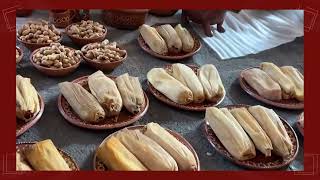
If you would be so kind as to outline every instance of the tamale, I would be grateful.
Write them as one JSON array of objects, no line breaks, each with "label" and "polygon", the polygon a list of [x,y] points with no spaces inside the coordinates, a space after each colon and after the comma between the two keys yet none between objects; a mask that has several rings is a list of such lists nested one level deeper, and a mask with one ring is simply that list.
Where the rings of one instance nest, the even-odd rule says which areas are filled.
[{"label": "tamale", "polygon": [[190,150],[166,130],[156,123],[147,123],[146,128],[143,133],[157,143],[165,150],[174,158],[178,165],[179,170],[194,170],[197,168],[197,164],[194,156]]},{"label": "tamale", "polygon": [[241,107],[243,108],[235,108],[230,110],[230,111],[235,118],[247,133],[251,138],[257,149],[261,152],[267,157],[267,156],[271,156],[271,150],[273,149],[271,141],[259,124],[253,116],[248,112],[247,108]]},{"label": "tamale", "polygon": [[30,149],[25,152],[26,157],[28,161],[35,170],[44,171],[69,171],[71,170],[68,165],[50,139],[46,139],[48,140],[41,141],[36,143],[32,145]]},{"label": "tamale", "polygon": [[297,100],[302,101],[304,101],[304,81],[303,77],[296,68],[295,68],[291,66],[284,66],[280,68],[283,73],[293,82],[294,86],[294,96]]},{"label": "tamale", "polygon": [[124,129],[116,134],[116,136],[124,146],[140,160],[149,170],[156,171],[177,171],[178,167],[176,162],[161,146],[151,139],[143,134],[138,130],[130,130]]},{"label": "tamale", "polygon": [[200,103],[204,101],[205,99],[204,91],[202,86],[197,76],[191,68],[183,64],[179,63],[176,63],[172,65],[171,71],[169,71],[169,74],[179,81],[191,90],[193,94],[193,102],[198,103]]},{"label": "tamale", "polygon": [[280,101],[282,97],[281,98],[282,94],[280,85],[276,82],[265,72],[260,69],[256,68],[252,68],[252,69],[247,70],[243,73],[243,77],[248,84],[261,96],[267,99],[276,101]]},{"label": "tamale", "polygon": [[27,122],[28,121],[37,114],[40,110],[40,104],[38,95],[36,90],[32,84],[29,78],[25,78],[17,74],[16,79],[16,115],[18,118],[23,120]]},{"label": "tamale", "polygon": [[60,91],[69,104],[75,112],[82,120],[94,123],[104,119],[105,117],[105,113],[103,109],[93,95],[83,88],[80,84],[76,83],[66,82],[61,82],[63,83],[59,83],[59,85]]},{"label": "tamale", "polygon": [[273,80],[279,84],[282,90],[284,100],[285,99],[287,99],[294,95],[294,85],[292,81],[283,73],[279,67],[272,63],[268,62],[264,62],[260,64],[260,68],[268,74]]},{"label": "tamale", "polygon": [[288,136],[286,130],[284,135],[282,133],[277,126],[270,116],[269,117],[268,109],[259,105],[256,106],[252,106],[248,108],[249,111],[255,118],[271,140],[273,148],[273,151],[277,154],[283,157],[285,157],[289,156],[291,151],[292,145],[290,138],[289,139],[285,136]]},{"label": "tamale", "polygon": [[106,116],[109,117],[114,116],[119,114],[122,108],[122,99],[117,87],[114,81],[106,76],[104,75],[102,71],[97,71],[88,77],[88,82],[89,88],[91,92],[96,98],[102,107],[104,108]]},{"label": "tamale", "polygon": [[225,95],[225,90],[219,74],[219,73],[214,65],[210,64],[206,64],[206,65],[201,66],[198,72],[198,77],[203,87],[205,96],[205,99],[211,102],[215,102],[220,99]]},{"label": "tamale", "polygon": [[211,107],[206,109],[205,119],[209,124],[220,141],[228,151],[233,157],[239,160],[245,160],[254,158],[256,154],[255,150],[252,143],[236,120],[228,118],[229,114],[225,114],[225,110],[220,110],[215,107]]},{"label": "tamale", "polygon": [[193,101],[193,94],[191,90],[173,77],[168,74],[163,68],[152,68],[147,74],[147,78],[148,80],[153,86],[155,88],[171,100],[179,104],[188,104]]},{"label": "tamale", "polygon": [[144,108],[145,104],[145,100],[143,91],[140,83],[138,77],[133,77],[128,75],[128,73],[125,73],[125,74],[118,76],[115,81],[118,88],[123,101],[123,103],[127,110],[133,114],[138,113]]},{"label": "tamale", "polygon": [[112,136],[104,142],[102,144],[98,149],[97,153],[97,157],[111,170],[122,171],[143,171],[148,169],[129,151],[117,138],[116,138]]},{"label": "tamale", "polygon": [[22,157],[20,153],[16,152],[16,171],[32,171],[32,169],[27,163],[23,157]]}]

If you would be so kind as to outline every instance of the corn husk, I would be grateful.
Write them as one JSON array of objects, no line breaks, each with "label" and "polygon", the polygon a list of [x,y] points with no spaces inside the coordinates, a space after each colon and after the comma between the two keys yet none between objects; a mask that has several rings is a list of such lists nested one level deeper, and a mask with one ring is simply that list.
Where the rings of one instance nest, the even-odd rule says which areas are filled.
[{"label": "corn husk", "polygon": [[133,77],[128,75],[128,73],[126,73],[122,75],[117,77],[115,81],[116,81],[117,86],[121,95],[123,102],[124,105],[128,111],[134,114],[141,112],[145,106],[145,99],[143,91],[140,83],[138,77]]},{"label": "corn husk", "polygon": [[40,104],[38,95],[36,90],[32,84],[29,78],[25,78],[17,74],[16,79],[16,115],[18,118],[23,120],[27,122],[31,120],[31,118],[35,116],[40,110]]},{"label": "corn husk", "polygon": [[95,123],[100,121],[104,119],[105,117],[105,112],[93,95],[83,88],[80,84],[76,83],[66,82],[62,82],[64,83],[59,83],[59,85],[60,91],[69,104],[78,116],[83,120],[89,122]]},{"label": "corn husk", "polygon": [[258,150],[263,153],[266,157],[271,156],[271,150],[273,149],[271,140],[270,139],[253,116],[248,112],[247,108],[241,107],[243,108],[235,108],[230,110],[230,111],[235,118],[247,133],[250,137]]},{"label": "corn husk", "polygon": [[71,170],[68,165],[54,145],[52,141],[48,139],[48,140],[41,141],[34,144],[31,147],[25,154],[28,161],[35,170],[42,171],[69,171]]},{"label": "corn husk", "polygon": [[180,38],[174,28],[169,24],[165,24],[157,27],[156,28],[157,31],[165,41],[168,48],[168,51],[174,53],[178,53],[181,51],[182,47],[182,42]]},{"label": "corn husk", "polygon": [[148,169],[129,151],[117,138],[116,138],[112,136],[104,142],[100,146],[97,151],[97,156],[110,170],[123,171],[144,171]]},{"label": "corn husk", "polygon": [[205,119],[209,124],[220,141],[228,151],[233,157],[239,160],[245,160],[254,158],[256,155],[255,149],[251,141],[245,133],[237,121],[233,118],[231,114],[228,113],[228,110],[223,109],[221,110],[215,107],[211,107],[206,109]]},{"label": "corn husk", "polygon": [[23,157],[22,157],[20,153],[16,152],[16,171],[32,171],[32,169],[27,163]]},{"label": "corn husk", "polygon": [[157,143],[173,157],[177,163],[179,168],[179,170],[194,170],[197,168],[197,164],[194,156],[190,150],[166,130],[156,123],[148,123],[144,132],[144,134],[153,140]]},{"label": "corn husk", "polygon": [[243,73],[243,77],[248,84],[261,96],[267,99],[275,101],[280,101],[282,98],[282,94],[280,85],[276,82],[265,72],[260,69],[256,68],[253,68],[248,70]]},{"label": "corn husk", "polygon": [[182,24],[179,24],[175,26],[175,30],[180,38],[182,43],[182,50],[185,52],[192,52],[193,48],[195,43],[193,38],[189,31],[185,28],[180,25]]},{"label": "corn husk", "polygon": [[178,103],[179,104],[188,104],[192,102],[193,100],[193,94],[191,90],[180,82],[171,76],[162,68],[153,68],[147,73],[147,77],[148,81],[152,84],[153,87],[163,94],[168,98],[174,102]]},{"label": "corn husk", "polygon": [[179,63],[176,63],[172,65],[171,71],[169,71],[169,74],[179,81],[191,90],[193,94],[193,102],[198,103],[200,103],[204,101],[205,99],[204,91],[202,86],[197,76],[191,68],[183,64]]},{"label": "corn husk", "polygon": [[[286,157],[289,156],[292,148],[292,144],[290,139],[285,129],[284,128],[282,123],[280,119],[279,120],[273,120],[274,116],[278,116],[276,114],[271,116],[269,114],[275,112],[272,110],[274,112],[267,112],[270,110],[268,109],[259,105],[256,106],[252,106],[248,108],[249,111],[255,118],[266,133],[270,139],[272,143],[273,149],[274,152],[282,157]],[[283,129],[281,128],[279,129],[280,125]]]},{"label": "corn husk", "polygon": [[150,27],[149,25],[144,24],[140,26],[139,31],[144,40],[151,50],[159,54],[167,54],[168,52],[168,48],[165,41],[160,35],[154,27]]},{"label": "corn husk", "polygon": [[222,82],[220,77],[219,73],[214,65],[210,64],[206,64],[206,65],[201,66],[198,72],[198,77],[203,87],[205,96],[205,99],[211,102],[215,102],[222,98],[225,94],[226,93]]},{"label": "corn husk", "polygon": [[97,71],[88,77],[88,82],[89,88],[91,92],[96,98],[100,104],[104,109],[107,117],[115,116],[119,114],[122,108],[122,99],[115,82],[111,79],[104,75],[105,74],[101,71]]},{"label": "corn husk", "polygon": [[280,68],[283,73],[293,82],[294,86],[294,96],[297,100],[301,101],[304,101],[304,79],[302,74],[295,68],[291,66],[284,66]]},{"label": "corn husk", "polygon": [[116,134],[116,136],[124,146],[140,160],[149,170],[156,171],[177,171],[178,167],[176,161],[158,144],[154,141],[137,130],[130,130],[124,129]]}]

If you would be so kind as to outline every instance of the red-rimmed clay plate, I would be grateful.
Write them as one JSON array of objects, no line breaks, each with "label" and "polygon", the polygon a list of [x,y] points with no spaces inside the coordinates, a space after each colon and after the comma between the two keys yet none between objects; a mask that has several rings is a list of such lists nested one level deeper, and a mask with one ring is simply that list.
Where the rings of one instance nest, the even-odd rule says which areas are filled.
[{"label": "red-rimmed clay plate", "polygon": [[302,112],[299,116],[298,121],[296,123],[298,129],[303,136],[304,136],[304,112]]},{"label": "red-rimmed clay plate", "polygon": [[[256,157],[252,159],[248,160],[240,161],[234,158],[226,149],[217,137],[212,129],[209,124],[205,121],[204,125],[205,133],[206,136],[210,143],[217,152],[231,161],[240,166],[251,169],[268,170],[274,169],[278,169],[286,167],[296,158],[298,152],[299,146],[298,139],[296,134],[293,129],[287,122],[287,121],[280,117],[285,128],[293,144],[293,147],[289,157],[283,159],[283,158],[272,153],[271,157],[265,157],[260,151],[256,150]],[[249,107],[248,105],[244,105],[238,104],[240,105],[232,105],[224,106],[229,109],[243,107]]]},{"label": "red-rimmed clay plate", "polygon": [[[144,92],[145,103],[145,107],[137,114],[132,114],[125,109],[125,107],[123,107],[119,115],[117,116],[111,117],[107,117],[103,120],[97,123],[92,123],[81,120],[78,115],[74,112],[72,108],[68,103],[66,99],[60,94],[58,98],[58,107],[60,112],[65,119],[72,124],[83,128],[98,130],[103,130],[108,129],[119,128],[130,125],[138,120],[146,113],[149,106],[149,101],[147,96]],[[81,85],[90,92],[89,88],[88,87],[88,76],[84,76],[79,78],[71,82],[75,83],[79,83]],[[114,79],[117,77],[108,76],[109,78]]]},{"label": "red-rimmed clay plate", "polygon": [[[150,48],[146,43],[141,35],[140,33],[138,37],[138,42],[141,48],[146,52],[153,56],[158,57],[158,58],[167,60],[176,61],[182,60],[188,57],[190,57],[197,53],[201,48],[202,46],[200,41],[195,35],[190,32],[193,38],[195,43],[192,51],[190,52],[182,52],[184,51],[177,53],[169,53],[165,55],[160,54],[156,53],[152,50]],[[173,27],[178,24],[176,23],[164,23],[160,24],[156,24],[151,27],[156,27],[165,24],[171,24]]]},{"label": "red-rimmed clay plate", "polygon": [[251,96],[267,104],[277,107],[287,109],[292,109],[297,110],[304,109],[304,102],[301,102],[295,99],[288,99],[286,100],[284,99],[280,101],[272,101],[265,98],[261,96],[247,83],[243,77],[243,73],[248,70],[254,68],[259,68],[257,67],[251,67],[253,68],[248,68],[242,71],[241,71],[239,79],[240,84],[241,88]]},{"label": "red-rimmed clay plate", "polygon": [[[200,103],[192,103],[194,102],[185,105],[174,102],[168,98],[154,87],[152,85],[149,81],[148,83],[148,86],[149,90],[156,98],[164,103],[177,108],[180,109],[191,111],[204,111],[207,109],[205,108],[216,106],[220,104],[223,100],[225,98],[225,94],[219,99],[215,102],[210,102],[205,100],[204,102]],[[195,65],[186,65],[193,69],[193,70],[197,75],[199,67]],[[172,65],[169,64],[164,67],[166,70],[170,71]]]},{"label": "red-rimmed clay plate", "polygon": [[[79,171],[79,168],[75,161],[69,154],[58,148],[58,150],[61,155],[68,165],[71,170],[74,171]],[[17,143],[16,146],[16,151],[17,153],[21,153],[22,157],[23,155],[25,150],[27,150],[32,145],[36,143],[37,142],[25,142],[23,143]],[[31,164],[30,167],[32,167]]]},{"label": "red-rimmed clay plate", "polygon": [[44,101],[42,97],[38,94],[40,105],[40,111],[35,115],[34,116],[30,121],[26,122],[23,120],[16,118],[16,138],[25,132],[35,124],[41,117],[44,111]]},{"label": "red-rimmed clay plate", "polygon": [[[166,129],[167,131],[183,144],[191,151],[195,158],[196,159],[197,167],[194,171],[200,171],[200,162],[198,156],[196,152],[189,142],[183,137],[179,134],[178,133],[168,129]],[[97,156],[97,149],[96,151],[93,160],[93,167],[95,171],[108,171],[108,169],[103,163]],[[146,126],[142,125],[135,125],[137,126],[133,126],[127,127],[127,129],[132,130],[144,130],[142,129]],[[99,146],[109,138],[115,134],[117,132],[113,132],[115,133],[111,134],[103,140],[103,141]]]}]

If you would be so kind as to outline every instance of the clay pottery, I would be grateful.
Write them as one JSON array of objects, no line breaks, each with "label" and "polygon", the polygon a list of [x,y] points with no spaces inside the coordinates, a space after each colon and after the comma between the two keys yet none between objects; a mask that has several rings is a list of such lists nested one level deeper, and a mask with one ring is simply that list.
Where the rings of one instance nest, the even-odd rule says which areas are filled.
[{"label": "clay pottery", "polygon": [[104,10],[103,13],[103,18],[105,22],[108,26],[110,26],[121,29],[136,29],[140,26],[145,23],[145,20],[149,10],[147,9],[117,9],[113,10]]}]

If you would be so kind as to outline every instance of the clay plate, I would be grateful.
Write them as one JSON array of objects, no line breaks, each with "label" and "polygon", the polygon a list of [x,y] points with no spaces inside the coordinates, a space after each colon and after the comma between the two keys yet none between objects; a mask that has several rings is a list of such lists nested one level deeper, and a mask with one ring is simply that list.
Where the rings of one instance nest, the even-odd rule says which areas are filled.
[{"label": "clay plate", "polygon": [[[183,144],[191,151],[195,158],[196,159],[197,167],[194,171],[200,171],[200,162],[198,156],[196,152],[191,145],[186,139],[176,132],[172,131],[173,130],[166,129],[167,131]],[[93,161],[93,166],[95,171],[107,171],[108,169],[103,163],[100,159],[97,158],[97,150],[96,150]],[[127,128],[130,130],[137,130],[135,129],[141,130],[146,126],[142,125],[137,125],[135,126],[131,126]],[[104,141],[105,141],[116,133],[115,131],[114,133],[107,136],[99,146],[101,146]]]},{"label": "clay plate", "polygon": [[[192,103],[194,102],[185,105],[179,104],[174,102],[168,98],[151,85],[153,84],[151,84],[148,80],[148,88],[151,93],[152,94],[159,100],[169,105],[177,108],[180,109],[191,111],[204,111],[207,109],[205,108],[216,106],[220,104],[223,100],[225,96],[225,93],[223,97],[222,97],[216,102],[209,102],[205,100],[203,103]],[[193,70],[197,75],[199,67],[195,65],[186,65],[193,69]],[[171,67],[170,63],[169,65],[167,65],[163,68],[170,71]]]},{"label": "clay plate", "polygon": [[[285,159],[272,153],[271,157],[265,157],[260,151],[256,150],[256,157],[252,159],[243,161],[240,161],[232,157],[232,156],[225,148],[219,140],[212,129],[209,124],[205,121],[204,126],[205,134],[210,143],[217,152],[231,161],[240,166],[251,169],[264,170],[279,169],[288,166],[296,157],[298,152],[299,146],[298,139],[296,134],[293,129],[287,122],[287,121],[280,117],[287,132],[293,144],[293,148],[289,157]],[[229,109],[241,107],[249,107],[248,105],[244,105],[238,104],[240,105],[232,105],[224,106]]]},{"label": "clay plate", "polygon": [[[80,170],[74,159],[68,154],[62,150],[58,148],[59,153],[61,154],[63,158],[66,162],[71,170],[74,171],[78,171]],[[22,143],[17,143],[16,146],[16,152],[22,152],[23,155],[23,151],[24,151],[33,144],[37,143],[35,142],[26,142]]]},{"label": "clay plate", "polygon": [[242,71],[241,71],[239,79],[240,84],[241,88],[251,96],[267,104],[286,109],[292,109],[297,110],[304,109],[304,102],[301,102],[295,99],[290,99],[278,101],[273,101],[266,99],[258,94],[245,80],[243,77],[243,73],[248,70],[254,68],[259,68],[257,67],[251,67],[253,68],[248,68]]},{"label": "clay plate", "polygon": [[[149,106],[149,101],[147,96],[144,92],[145,102],[145,106],[141,112],[139,113],[134,115],[129,112],[123,107],[119,115],[118,116],[110,117],[106,117],[105,119],[98,123],[92,123],[81,120],[68,103],[66,99],[60,94],[58,98],[58,107],[60,112],[65,119],[72,124],[83,128],[98,130],[103,130],[107,129],[120,128],[131,124],[137,121],[138,120],[146,113]],[[84,76],[79,78],[72,81],[72,82],[81,84],[82,86],[90,92],[90,91],[87,84],[87,80],[88,76]],[[117,78],[113,76],[108,76],[109,78],[113,79]]]},{"label": "clay plate", "polygon": [[38,94],[40,105],[40,111],[28,122],[26,122],[17,118],[16,119],[16,137],[20,136],[22,134],[34,125],[41,117],[44,111],[44,101],[42,97]]},{"label": "clay plate", "polygon": [[[142,37],[140,33],[138,37],[138,42],[141,48],[148,53],[153,56],[158,57],[158,58],[167,60],[176,61],[184,59],[192,56],[200,50],[202,45],[201,44],[200,40],[193,34],[190,32],[193,37],[195,43],[194,47],[192,51],[188,53],[187,52],[173,53],[169,53],[166,55],[164,55],[158,54],[151,50]],[[160,24],[156,24],[151,27],[153,27],[160,26],[158,25],[169,24],[167,23],[164,23]],[[176,23],[168,23],[171,24],[173,27],[178,24]]]},{"label": "clay plate", "polygon": [[304,125],[301,123],[304,123],[304,112],[300,114],[297,122],[296,123],[298,129],[303,136],[304,136],[304,127],[303,129]]}]

